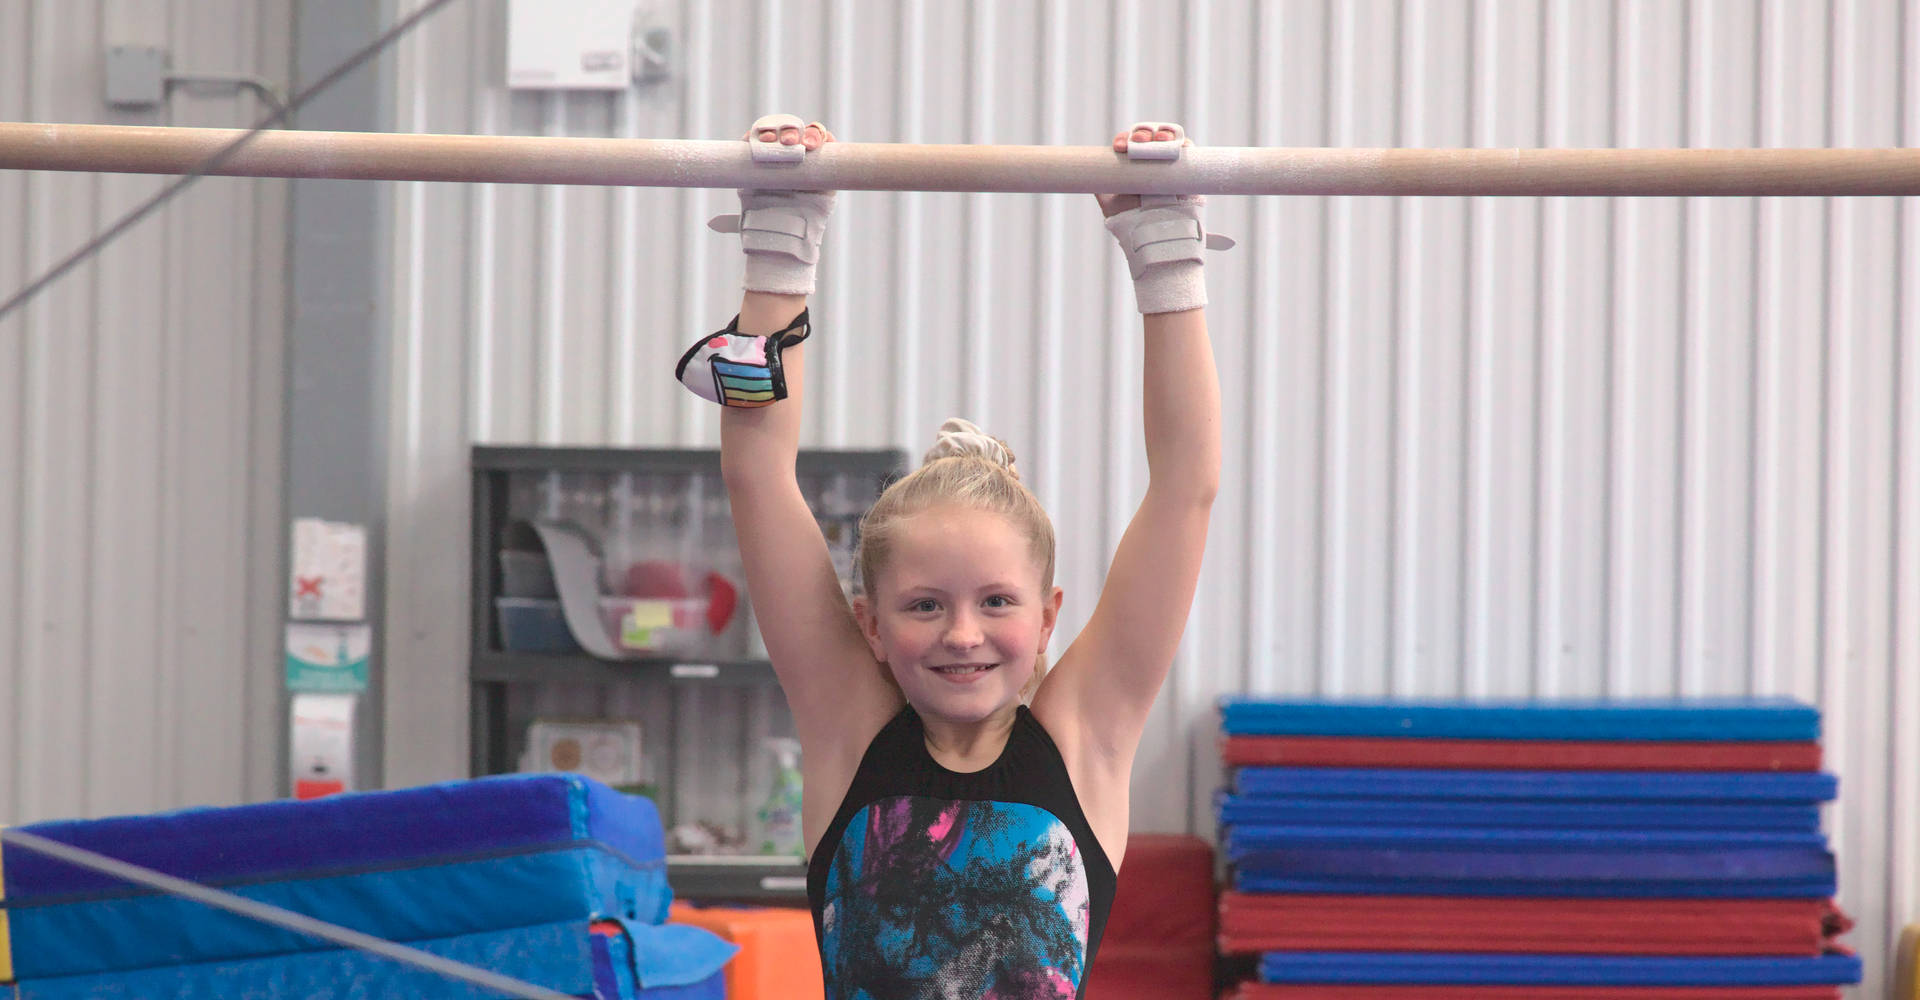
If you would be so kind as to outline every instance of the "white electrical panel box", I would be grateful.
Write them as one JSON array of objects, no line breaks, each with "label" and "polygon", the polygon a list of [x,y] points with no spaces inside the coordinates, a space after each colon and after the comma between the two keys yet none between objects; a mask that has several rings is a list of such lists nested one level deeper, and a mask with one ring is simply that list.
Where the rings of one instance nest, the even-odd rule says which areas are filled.
[{"label": "white electrical panel box", "polygon": [[508,0],[507,85],[513,89],[624,89],[632,85],[632,38],[636,5],[634,0]]}]

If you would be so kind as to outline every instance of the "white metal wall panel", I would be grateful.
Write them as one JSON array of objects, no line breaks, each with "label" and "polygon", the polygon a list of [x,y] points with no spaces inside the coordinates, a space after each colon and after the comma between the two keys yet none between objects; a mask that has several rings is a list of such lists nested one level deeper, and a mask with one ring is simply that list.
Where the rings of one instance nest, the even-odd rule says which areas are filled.
[{"label": "white metal wall panel", "polygon": [[[1916,915],[1920,735],[1920,359],[1908,297],[1920,270],[1913,202],[1834,199],[1220,199],[1209,221],[1243,245],[1210,261],[1211,314],[1228,418],[1226,477],[1193,621],[1137,765],[1135,827],[1212,833],[1214,697],[1228,691],[1542,696],[1785,693],[1819,702],[1844,797],[1829,819],[1873,994],[1890,934]],[[1711,146],[1904,145],[1920,130],[1920,16],[1901,0],[1748,3],[1744,0],[1484,0],[1455,4],[1344,0],[1288,2],[738,0],[650,5],[674,35],[675,79],[620,95],[509,94],[501,85],[501,4],[479,1],[451,9],[403,44],[398,64],[401,129],[723,138],[768,109],[822,116],[847,140],[1094,144],[1137,116],[1182,119],[1200,142],[1239,145]],[[464,591],[464,450],[473,442],[713,446],[714,413],[670,382],[678,349],[734,311],[738,249],[701,225],[733,204],[727,192],[556,190],[410,185],[396,188],[396,338],[389,773],[404,783],[464,771]],[[968,413],[1009,439],[1062,529],[1063,637],[1082,626],[1147,472],[1139,434],[1137,321],[1120,264],[1085,197],[851,192],[841,195],[822,271],[808,444],[921,448],[941,417]],[[556,692],[526,711],[617,703],[618,691]],[[707,692],[702,712],[762,712]]]},{"label": "white metal wall panel", "polygon": [[[284,183],[221,179],[202,183],[48,290],[0,328],[0,687],[0,824],[268,798],[277,788],[276,628],[281,597],[281,373]],[[175,69],[286,75],[290,6],[285,3],[30,0],[0,11],[0,120],[237,126],[261,113],[253,99],[219,91],[176,92],[163,114],[110,111],[101,100],[101,60],[107,44],[155,44],[170,49]],[[10,294],[157,190],[163,180],[139,175],[0,173],[0,285]]]}]

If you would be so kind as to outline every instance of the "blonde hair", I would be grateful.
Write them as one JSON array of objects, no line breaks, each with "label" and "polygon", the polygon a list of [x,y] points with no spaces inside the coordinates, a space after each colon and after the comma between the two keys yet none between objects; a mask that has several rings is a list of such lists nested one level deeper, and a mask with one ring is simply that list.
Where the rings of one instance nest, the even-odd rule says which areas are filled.
[{"label": "blonde hair", "polygon": [[[889,560],[899,521],[932,508],[951,506],[1001,515],[1027,536],[1033,556],[1041,566],[1041,594],[1051,594],[1055,569],[1055,538],[1052,521],[1037,498],[1019,479],[1014,454],[1005,441],[992,437],[965,419],[951,418],[943,423],[933,446],[926,452],[921,467],[889,486],[861,520],[857,558],[862,587],[871,602],[877,578]],[[1034,676],[1021,691],[1022,701],[1030,700],[1048,670],[1045,652],[1037,655]]]}]

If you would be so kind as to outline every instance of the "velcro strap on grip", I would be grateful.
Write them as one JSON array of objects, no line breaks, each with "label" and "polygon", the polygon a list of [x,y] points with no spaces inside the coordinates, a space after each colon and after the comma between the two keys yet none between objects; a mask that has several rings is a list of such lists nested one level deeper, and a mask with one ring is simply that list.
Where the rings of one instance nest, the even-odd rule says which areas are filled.
[{"label": "velcro strap on grip", "polygon": [[1132,243],[1136,249],[1159,243],[1180,240],[1199,241],[1204,235],[1198,220],[1175,215],[1161,216],[1157,213],[1150,213],[1131,231]]},{"label": "velcro strap on grip", "polygon": [[1152,207],[1144,206],[1108,220],[1125,254],[1132,277],[1138,280],[1150,266],[1180,261],[1200,261],[1205,243],[1204,229],[1197,217],[1197,205],[1157,205]]},{"label": "velcro strap on grip", "polygon": [[818,241],[808,239],[809,223],[806,214],[785,208],[770,207],[748,209],[739,223],[743,249],[749,252],[783,253],[810,264],[818,261]]}]

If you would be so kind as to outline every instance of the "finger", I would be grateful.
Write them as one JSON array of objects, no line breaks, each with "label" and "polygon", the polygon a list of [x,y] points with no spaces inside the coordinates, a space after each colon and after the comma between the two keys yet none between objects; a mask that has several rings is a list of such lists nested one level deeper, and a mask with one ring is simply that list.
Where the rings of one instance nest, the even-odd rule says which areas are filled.
[{"label": "finger", "polygon": [[1175,137],[1174,133],[1171,129],[1161,128],[1154,135],[1155,141],[1168,141]]},{"label": "finger", "polygon": [[1116,153],[1125,153],[1129,139],[1128,133],[1124,133],[1117,134],[1113,140],[1113,148]]},{"label": "finger", "polygon": [[785,145],[793,145],[801,142],[801,130],[793,126],[783,126],[780,131],[780,142]]},{"label": "finger", "polygon": [[1152,141],[1153,133],[1148,129],[1143,127],[1134,129],[1132,136],[1133,141],[1143,142]]}]

